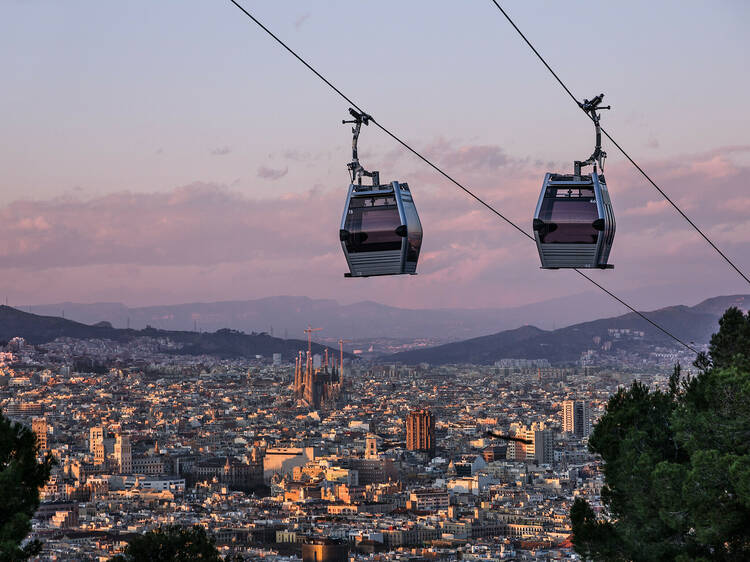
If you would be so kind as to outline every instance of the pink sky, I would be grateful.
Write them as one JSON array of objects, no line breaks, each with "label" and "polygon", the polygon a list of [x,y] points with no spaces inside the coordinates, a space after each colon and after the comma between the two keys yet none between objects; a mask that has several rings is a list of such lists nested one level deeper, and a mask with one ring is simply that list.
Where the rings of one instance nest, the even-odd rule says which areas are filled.
[{"label": "pink sky", "polygon": [[[346,302],[369,299],[410,307],[454,307],[509,306],[589,290],[568,271],[539,271],[535,246],[445,181],[406,155],[393,151],[370,155],[386,168],[400,167],[413,188],[426,234],[417,277],[344,279],[345,262],[336,237],[347,181],[336,189],[315,188],[256,200],[226,185],[199,182],[169,189],[157,185],[152,192],[118,192],[86,198],[69,195],[43,200],[17,200],[0,208],[0,258],[4,265],[3,288],[13,301],[28,303],[108,300],[136,304],[247,299],[283,294],[333,298]],[[734,274],[626,163],[620,162],[605,169],[619,222],[613,253],[614,272],[593,272],[598,281],[616,290],[681,283],[720,294],[743,291]],[[748,147],[739,146],[644,163],[650,173],[740,266],[750,270],[750,200],[746,194]],[[509,156],[501,146],[469,145],[438,139],[420,148],[527,230],[546,164]],[[282,181],[285,173],[273,171],[306,166],[308,157],[295,154],[276,158],[277,166],[258,169],[263,180]]]},{"label": "pink sky", "polygon": [[[67,2],[5,2],[0,4],[0,66],[3,70],[0,214],[0,294],[16,305],[65,301],[119,301],[130,305],[247,299],[286,294],[331,298],[346,302],[368,299],[408,307],[512,306],[592,290],[573,272],[539,270],[535,246],[370,126],[362,133],[361,153],[365,167],[381,170],[381,178],[410,182],[426,233],[417,277],[347,279],[337,233],[346,190],[350,135],[340,123],[349,106],[246,20],[233,6],[194,0],[112,3],[71,0]],[[528,230],[545,171],[571,171],[572,161],[590,155],[594,138],[591,125],[489,2],[395,1],[368,3],[290,1],[252,3],[254,13],[373,115]],[[750,271],[750,198],[746,186],[750,163],[747,135],[748,110],[737,97],[750,89],[746,58],[750,48],[747,2],[635,1],[624,3],[587,2],[574,11],[567,3],[512,3],[511,14],[579,98],[604,92],[614,109],[604,115],[604,124],[615,137],[745,271]],[[606,172],[618,222],[611,271],[592,273],[605,286],[626,295],[638,295],[635,306],[653,307],[750,290],[605,140],[609,157]],[[587,33],[570,37],[584,13],[595,13],[598,25],[586,25]]]}]

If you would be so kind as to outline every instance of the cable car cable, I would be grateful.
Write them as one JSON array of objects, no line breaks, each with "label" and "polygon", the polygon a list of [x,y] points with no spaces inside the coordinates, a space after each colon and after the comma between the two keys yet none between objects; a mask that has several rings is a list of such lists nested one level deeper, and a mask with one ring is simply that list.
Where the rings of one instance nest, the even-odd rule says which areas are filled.
[{"label": "cable car cable", "polygon": [[[530,235],[459,182],[434,164],[385,127],[369,114],[368,116],[371,122],[394,140],[416,156],[440,174],[453,183],[467,194],[521,233],[532,240],[535,239]],[[233,4],[291,54],[340,96],[361,113],[366,114],[360,107],[293,50],[249,12],[235,0],[228,0]]]},{"label": "cable car cable", "polygon": [[579,269],[574,269],[577,273],[583,277],[624,306],[639,316],[653,326],[679,343],[686,348],[697,354],[699,354],[698,350],[683,341],[650,319],[640,312],[636,310],[612,292],[587,275]]},{"label": "cable car cable", "polygon": [[[475,200],[514,228],[530,240],[535,241],[535,238],[496,209],[451,176],[372,117],[368,115],[371,122],[394,140],[429,166],[458,187]],[[233,4],[286,50],[341,97],[361,113],[366,113],[362,109],[285,43],[235,0],[228,0]],[[652,320],[591,278],[576,268],[576,272],[631,311],[687,349],[697,354],[697,350]]]},{"label": "cable car cable", "polygon": [[[750,279],[733,262],[681,209],[651,178],[633,159],[612,137],[603,127],[600,128],[602,132],[618,149],[626,158],[643,176],[662,196],[700,235],[749,285]],[[579,108],[583,110],[583,106],[524,34],[501,6],[497,0],[491,0],[492,2],[503,15],[537,57],[544,65],[552,75],[576,104]],[[590,115],[584,111],[589,119],[593,119]]]}]

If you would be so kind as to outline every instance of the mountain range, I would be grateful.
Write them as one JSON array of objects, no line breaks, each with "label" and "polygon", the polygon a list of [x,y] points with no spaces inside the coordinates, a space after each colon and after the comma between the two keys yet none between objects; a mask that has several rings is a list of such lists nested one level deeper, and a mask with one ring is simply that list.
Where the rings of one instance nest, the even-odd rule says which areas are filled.
[{"label": "mountain range", "polygon": [[[112,328],[111,323],[104,321],[91,326],[59,317],[35,315],[6,306],[0,306],[0,340],[7,341],[18,335],[33,344],[47,343],[59,337],[68,337],[78,339],[104,339],[125,342],[141,337],[166,338],[183,345],[180,349],[172,352],[179,354],[198,355],[205,354],[226,357],[254,357],[259,354],[268,357],[274,353],[281,353],[284,360],[291,360],[298,352],[307,350],[307,341],[295,339],[287,340],[276,338],[264,333],[256,334],[248,334],[228,329],[221,329],[214,332],[197,332],[166,330],[160,330],[150,327],[141,330]],[[326,347],[315,343],[311,345],[313,353],[322,353]],[[330,352],[337,356],[339,351],[328,347]]]},{"label": "mountain range", "polygon": [[[633,353],[654,351],[655,347],[674,348],[678,345],[673,339],[634,313],[579,323],[553,330],[546,330],[529,325],[428,348],[415,349],[383,357],[385,361],[412,364],[424,362],[434,364],[457,363],[489,364],[504,358],[529,359],[547,359],[553,363],[568,363],[578,360],[581,354],[589,349]],[[63,336],[81,339],[97,338],[126,341],[139,337],[165,337],[183,345],[178,353],[193,354],[210,354],[226,357],[265,355],[280,353],[287,359],[307,347],[307,342],[297,339],[280,339],[265,333],[245,333],[225,327],[213,332],[201,332],[159,329],[149,326],[140,330],[114,328],[107,320],[90,325],[59,317],[35,315],[6,306],[0,306],[0,341],[20,336],[35,344],[44,343]],[[710,298],[694,306],[673,306],[642,313],[648,318],[684,342],[695,347],[707,343],[718,327],[718,320],[728,307],[733,306],[746,310],[750,307],[750,295],[733,295]],[[405,328],[397,324],[404,310],[371,303],[360,303],[349,307],[338,306],[339,310],[357,310],[361,315],[351,321],[363,324],[373,324],[366,310],[369,305],[378,322],[383,322],[383,308],[392,312],[391,322],[379,328],[390,335]],[[310,299],[300,299],[300,315],[324,304]],[[434,313],[434,317],[449,321],[437,311],[419,311]],[[314,343],[313,352],[320,353],[325,347]],[[264,305],[270,307],[272,299],[264,299]],[[195,310],[195,305],[184,305],[187,310]],[[281,300],[288,306],[288,297]],[[424,336],[413,332],[412,337]]]},{"label": "mountain range", "polygon": [[[340,305],[336,300],[289,296],[279,296],[252,300],[139,307],[129,307],[119,303],[78,304],[69,302],[21,307],[25,311],[46,316],[60,316],[87,324],[107,321],[119,328],[143,329],[148,325],[158,329],[192,331],[215,331],[225,327],[246,332],[265,332],[276,336],[304,338],[303,330],[309,325],[324,328],[316,336],[336,340],[341,337],[352,340],[383,338],[406,340],[425,338],[441,343],[458,341],[529,325],[550,330],[600,318],[615,316],[624,313],[626,309],[602,293],[588,292],[515,307],[474,309],[441,308],[435,309],[409,309],[368,301]],[[656,303],[686,304],[676,299],[674,287],[654,287],[625,293],[621,296],[646,308]]]},{"label": "mountain range", "polygon": [[[605,349],[634,353],[651,350],[658,346],[673,348],[680,345],[673,339],[634,313],[581,323],[555,330],[543,330],[530,325],[485,336],[428,348],[411,350],[391,355],[388,360],[412,364],[424,362],[434,364],[459,363],[490,364],[505,358],[528,359],[547,359],[554,363],[563,363],[576,361],[582,353],[590,349]],[[746,311],[750,305],[750,295],[733,295],[708,299],[695,306],[674,306],[643,313],[646,317],[686,343],[694,347],[708,343],[712,334],[718,330],[718,320],[727,308],[734,306]]]}]

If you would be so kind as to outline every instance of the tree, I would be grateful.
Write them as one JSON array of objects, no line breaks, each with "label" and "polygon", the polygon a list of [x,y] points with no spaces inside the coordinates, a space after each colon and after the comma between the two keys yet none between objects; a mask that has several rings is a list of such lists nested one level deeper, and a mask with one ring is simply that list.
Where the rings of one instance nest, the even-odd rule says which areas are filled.
[{"label": "tree", "polygon": [[583,557],[606,560],[750,560],[750,398],[750,317],[730,308],[720,320],[720,330],[712,337],[708,356],[702,360],[704,371],[694,378],[683,378],[678,366],[670,379],[668,392],[651,390],[636,381],[629,389],[621,389],[609,399],[606,413],[595,427],[589,441],[589,450],[602,456],[605,485],[602,490],[602,501],[606,509],[605,517],[598,517],[585,500],[577,499],[571,510],[575,548]]},{"label": "tree", "polygon": [[710,360],[713,368],[721,369],[735,366],[745,371],[750,370],[750,310],[746,316],[737,307],[730,307],[719,321],[720,331],[712,336],[709,347]]},{"label": "tree", "polygon": [[123,554],[113,558],[111,562],[137,562],[145,560],[152,562],[191,562],[195,561],[212,562],[218,562],[222,560],[213,538],[208,536],[204,528],[200,526],[185,527],[177,525],[161,527],[134,538],[128,545]]},{"label": "tree", "polygon": [[37,540],[22,544],[31,529],[31,520],[40,503],[39,490],[48,480],[54,461],[49,454],[40,462],[36,459],[39,451],[35,434],[28,428],[19,423],[12,422],[0,412],[0,561],[19,561],[26,560],[40,551],[42,545]]}]

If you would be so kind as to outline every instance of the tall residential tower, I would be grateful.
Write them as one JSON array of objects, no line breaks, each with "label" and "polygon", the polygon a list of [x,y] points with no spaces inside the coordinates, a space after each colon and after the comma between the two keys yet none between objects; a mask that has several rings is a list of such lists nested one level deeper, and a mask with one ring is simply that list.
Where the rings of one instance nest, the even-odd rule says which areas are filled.
[{"label": "tall residential tower", "polygon": [[588,403],[582,400],[565,400],[563,404],[562,420],[563,432],[570,433],[578,437],[586,437],[590,435],[591,430],[590,409]]},{"label": "tall residential tower", "polygon": [[406,420],[406,440],[407,450],[428,452],[433,455],[435,451],[435,419],[429,409],[419,409],[409,413]]}]

